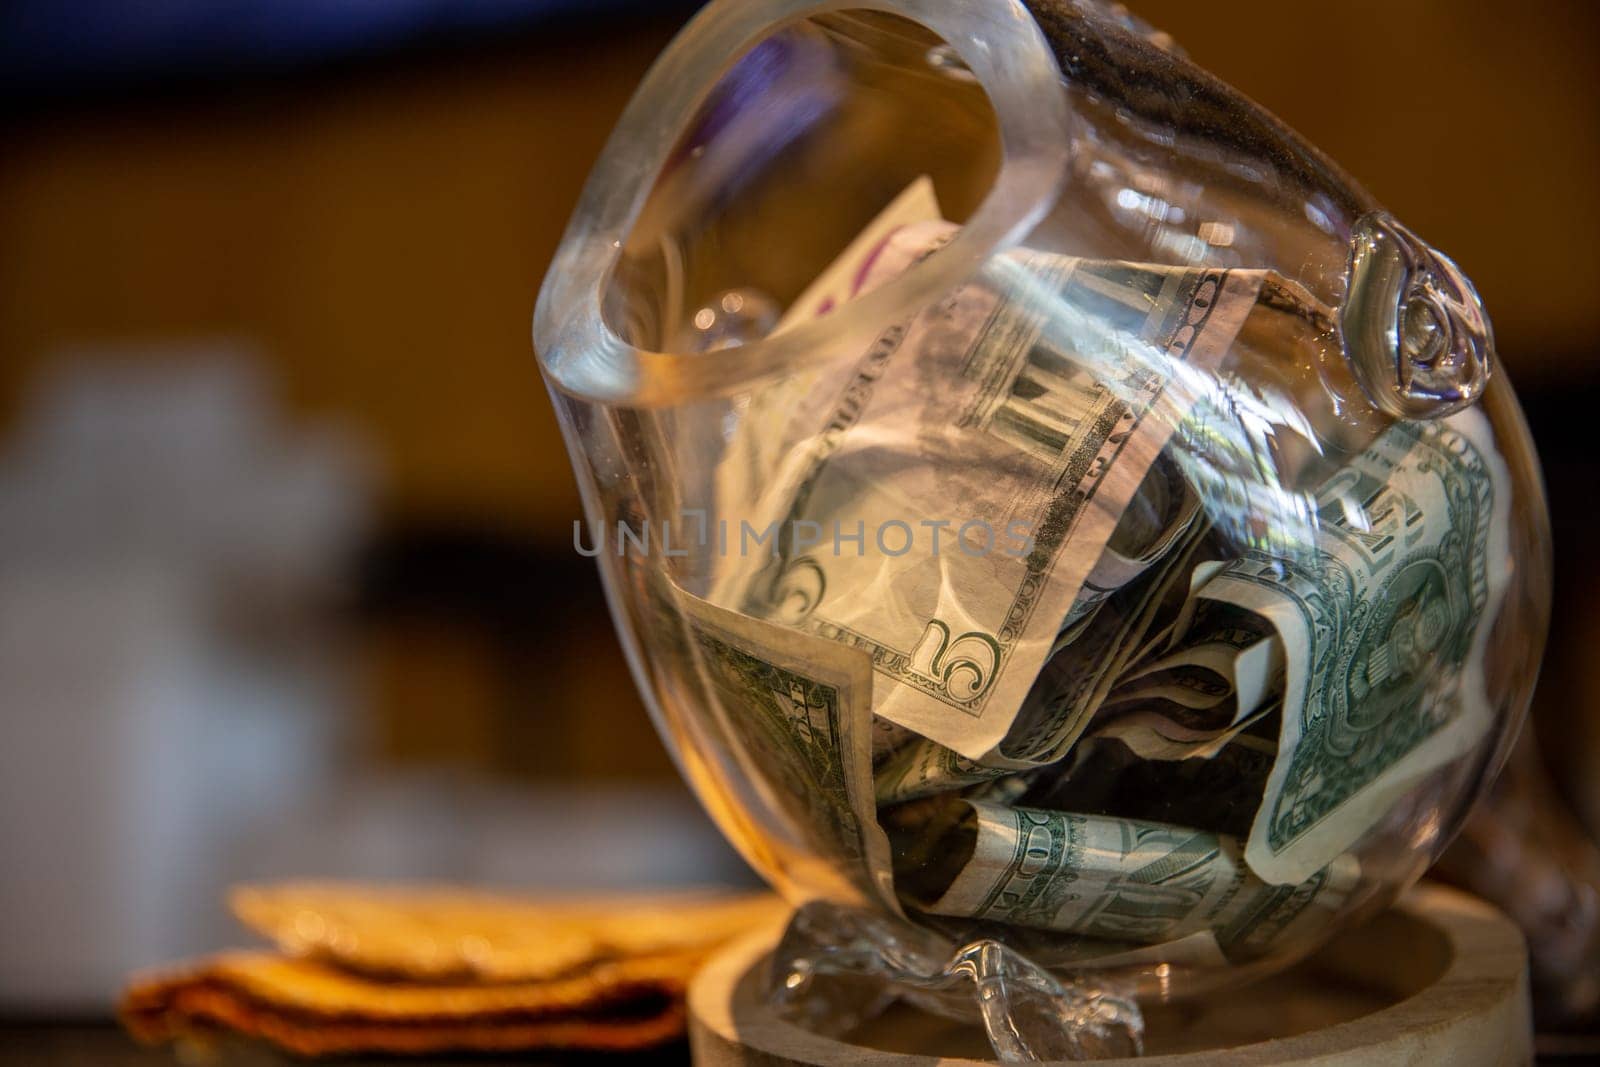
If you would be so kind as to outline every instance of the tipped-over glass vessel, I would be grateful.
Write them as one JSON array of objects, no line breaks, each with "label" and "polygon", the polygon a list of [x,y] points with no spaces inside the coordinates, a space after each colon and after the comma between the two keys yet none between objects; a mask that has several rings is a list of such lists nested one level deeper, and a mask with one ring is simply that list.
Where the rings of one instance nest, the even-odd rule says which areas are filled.
[{"label": "tipped-over glass vessel", "polygon": [[983,1023],[1003,1058],[1084,1057],[1138,1046],[1138,1000],[1199,994],[1279,969],[1391,900],[1430,865],[1497,768],[1531,695],[1547,622],[1549,539],[1537,461],[1478,296],[1465,276],[1317,151],[1119,8],[1081,0],[717,0],[695,17],[650,71],[596,166],[539,296],[533,334],[586,503],[574,547],[598,561],[620,635],[661,734],[711,815],[752,865],[801,910],[776,954],[772,996],[810,1025],[840,1031],[894,996]]}]

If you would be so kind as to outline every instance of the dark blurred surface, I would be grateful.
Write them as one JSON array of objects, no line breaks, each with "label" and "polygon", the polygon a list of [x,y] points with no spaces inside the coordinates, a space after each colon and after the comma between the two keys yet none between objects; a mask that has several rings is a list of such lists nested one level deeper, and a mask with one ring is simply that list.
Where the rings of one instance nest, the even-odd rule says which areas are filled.
[{"label": "dark blurred surface", "polygon": [[487,38],[546,30],[562,20],[581,20],[646,9],[638,0],[389,0],[378,4],[347,0],[165,0],[159,5],[130,5],[113,0],[11,0],[0,12],[0,74],[6,87],[49,102],[199,79],[237,81],[241,75],[271,75],[312,65],[343,62],[415,48],[436,50],[451,43],[480,49]]},{"label": "dark blurred surface", "polygon": [[[690,5],[541,3],[269,4],[12,4],[0,18],[5,81],[18,103],[0,135],[0,442],[9,439],[67,353],[114,365],[163,359],[174,344],[243,340],[270,384],[283,427],[336,422],[370,454],[370,510],[334,581],[307,602],[337,639],[350,679],[335,704],[337,757],[286,806],[213,832],[233,848],[184,858],[218,878],[302,874],[339,862],[340,873],[538,881],[549,836],[466,832],[452,817],[490,825],[569,817],[526,787],[644,790],[689,804],[633,690],[590,564],[570,549],[580,503],[527,337],[536,290],[590,165],[637,80],[680,23]],[[1277,112],[1363,182],[1400,218],[1456,258],[1481,289],[1544,459],[1556,536],[1556,608],[1536,717],[1558,791],[1595,833],[1600,820],[1600,673],[1584,668],[1600,634],[1600,567],[1590,549],[1600,534],[1600,453],[1588,439],[1600,382],[1600,203],[1592,188],[1600,166],[1600,5],[1570,0],[1527,6],[1441,0],[1369,0],[1290,7],[1264,0],[1214,6],[1147,0],[1129,6],[1174,37],[1200,63]],[[691,858],[665,877],[740,878],[737,862],[692,835],[693,812],[656,834]],[[71,929],[71,906],[40,891],[6,900],[35,928]],[[49,865],[49,815],[4,864]],[[191,942],[156,932],[128,943],[140,958],[189,950]],[[616,882],[662,878],[649,858],[601,870]],[[0,748],[25,726],[10,708],[0,715]],[[221,779],[167,803],[203,806]],[[33,981],[12,962],[5,996]],[[438,839],[425,853],[403,839],[409,829]],[[204,762],[211,750],[191,744],[179,758]],[[117,863],[158,863],[145,851]],[[305,846],[301,823],[324,835]]]},{"label": "dark blurred surface", "polygon": [[[0,1064],[22,1067],[79,1067],[88,1063],[100,1067],[166,1067],[181,1062],[169,1049],[138,1047],[114,1025],[106,1022],[0,1022]],[[427,1058],[430,1067],[490,1067],[495,1064],[517,1064],[526,1067],[632,1067],[650,1064],[686,1064],[691,1061],[686,1043],[644,1053],[628,1054],[623,1053],[482,1055],[460,1058]],[[225,1047],[225,1054],[217,1061],[239,1067],[278,1067],[307,1061],[236,1043]],[[398,1067],[419,1062],[416,1058],[344,1057],[337,1062],[364,1067]]]}]

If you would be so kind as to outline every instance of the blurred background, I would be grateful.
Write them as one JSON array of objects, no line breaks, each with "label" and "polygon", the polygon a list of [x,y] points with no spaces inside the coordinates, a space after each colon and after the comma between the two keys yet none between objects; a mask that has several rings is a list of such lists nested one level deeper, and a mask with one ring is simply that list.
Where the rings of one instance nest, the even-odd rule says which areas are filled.
[{"label": "blurred background", "polygon": [[[749,881],[679,782],[633,690],[590,563],[571,548],[580,503],[528,339],[535,292],[590,165],[643,70],[696,5],[662,0],[163,0],[14,0],[0,7],[0,88],[17,106],[0,123],[0,952],[0,1015],[101,1012],[126,970],[236,940],[219,895],[232,881],[314,875],[573,888]],[[1458,260],[1481,289],[1544,459],[1556,537],[1556,613],[1535,715],[1543,748],[1518,754],[1539,799],[1571,813],[1567,848],[1600,830],[1600,673],[1584,665],[1600,642],[1600,453],[1591,440],[1600,352],[1600,7],[1584,0],[1517,5],[1459,0],[1358,0],[1287,7],[1277,0],[1237,0],[1225,6],[1146,0],[1130,5],[1212,71],[1268,106],[1340,162],[1406,223]],[[1600,904],[1581,895],[1527,903],[1568,925]]]}]

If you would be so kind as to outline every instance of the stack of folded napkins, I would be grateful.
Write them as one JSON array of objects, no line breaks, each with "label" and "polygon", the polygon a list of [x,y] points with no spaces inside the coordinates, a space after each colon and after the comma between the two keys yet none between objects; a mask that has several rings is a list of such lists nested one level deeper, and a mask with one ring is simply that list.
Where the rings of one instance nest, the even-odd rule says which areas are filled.
[{"label": "stack of folded napkins", "polygon": [[686,894],[592,897],[579,900],[523,899],[455,889],[402,889],[322,883],[235,889],[229,902],[240,920],[275,943],[278,949],[228,952],[133,978],[118,1007],[125,1026],[142,1042],[207,1042],[229,1033],[256,1038],[303,1056],[368,1053],[410,1054],[545,1049],[628,1050],[677,1040],[684,1032],[684,996],[689,978],[712,950],[741,933],[781,922],[786,910],[771,894]]}]

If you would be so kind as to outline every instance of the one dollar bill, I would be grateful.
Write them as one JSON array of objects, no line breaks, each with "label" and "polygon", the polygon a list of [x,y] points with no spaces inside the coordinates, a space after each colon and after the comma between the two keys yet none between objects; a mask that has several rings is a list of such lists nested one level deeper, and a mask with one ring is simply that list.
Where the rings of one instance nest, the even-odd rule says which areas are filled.
[{"label": "one dollar bill", "polygon": [[1199,596],[1252,611],[1268,620],[1280,636],[1287,666],[1277,758],[1245,854],[1254,873],[1271,883],[1299,883],[1357,842],[1420,778],[1470,751],[1490,726],[1492,711],[1484,696],[1483,651],[1508,581],[1509,485],[1484,415],[1470,410],[1444,420],[1396,423],[1321,489],[1314,552],[1286,555],[1249,551],[1206,584]]},{"label": "one dollar bill", "polygon": [[1360,867],[1351,856],[1342,856],[1296,885],[1274,887],[1254,876],[1245,865],[1239,841],[1225,835],[1142,820],[966,802],[969,842],[957,875],[935,899],[918,903],[931,914],[997,922],[1127,943],[1162,944],[1204,934],[1235,959],[1261,955],[1286,934],[1325,927],[1358,883]]},{"label": "one dollar bill", "polygon": [[762,842],[768,860],[789,868],[781,874],[804,887],[834,882],[841,872],[858,895],[897,909],[891,876],[887,840],[875,817],[871,772],[871,665],[860,651],[724,610],[680,589],[674,589],[701,684],[700,697],[727,740],[722,755],[742,762],[745,777],[775,820],[760,831],[778,838]]}]

